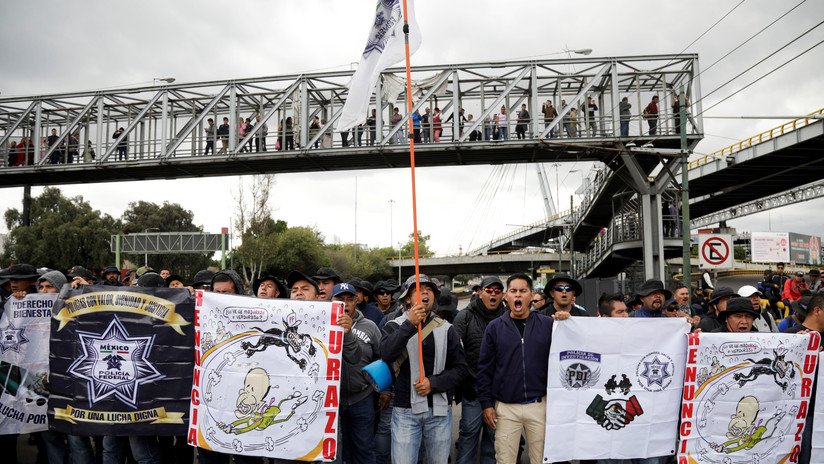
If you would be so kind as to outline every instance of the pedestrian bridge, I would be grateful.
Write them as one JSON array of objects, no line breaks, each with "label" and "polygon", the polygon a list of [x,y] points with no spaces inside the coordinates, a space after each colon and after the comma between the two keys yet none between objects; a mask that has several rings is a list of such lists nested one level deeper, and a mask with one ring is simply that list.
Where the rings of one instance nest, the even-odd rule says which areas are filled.
[{"label": "pedestrian bridge", "polygon": [[[113,90],[96,90],[46,95],[0,98],[0,186],[43,185],[273,173],[409,167],[407,136],[409,115],[405,110],[405,68],[394,68],[383,72],[371,104],[377,111],[374,119],[343,136],[335,131],[353,71],[301,74],[178,84],[160,80],[158,85]],[[703,132],[697,55],[686,54],[474,63],[413,67],[412,76],[414,109],[423,114],[430,108],[432,124],[421,128],[421,143],[416,146],[416,166],[431,166],[595,160],[609,162],[626,141],[670,149],[680,146],[672,103],[674,92],[683,86],[693,103],[688,137],[691,144],[698,143]],[[640,114],[655,94],[660,98],[658,119],[646,121]],[[441,141],[436,143],[435,107],[441,109]],[[623,97],[633,106],[622,118],[619,107]],[[393,106],[403,106],[400,120],[391,120]],[[216,133],[226,117],[228,126],[225,136]],[[240,122],[249,117],[252,129],[241,129]],[[656,134],[649,135],[650,123],[654,123]]]}]

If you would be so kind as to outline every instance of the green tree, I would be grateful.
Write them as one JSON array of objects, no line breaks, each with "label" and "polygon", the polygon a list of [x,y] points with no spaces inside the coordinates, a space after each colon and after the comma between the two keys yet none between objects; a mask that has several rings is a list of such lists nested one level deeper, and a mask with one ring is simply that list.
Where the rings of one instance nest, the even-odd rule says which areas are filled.
[{"label": "green tree", "polygon": [[269,216],[262,220],[253,222],[243,233],[241,237],[242,241],[241,245],[234,250],[234,256],[241,266],[241,274],[249,281],[259,278],[270,264],[276,260],[277,241],[280,234],[287,230],[287,222],[280,220],[276,221]]},{"label": "green tree", "polygon": [[[178,232],[202,232],[202,227],[194,224],[194,213],[178,204],[165,202],[161,205],[143,201],[129,203],[128,209],[122,214],[124,233],[142,233],[147,231],[151,233]],[[174,273],[182,274],[184,278],[193,276],[196,272],[209,266],[212,253],[206,254],[186,253],[188,254],[161,254],[149,255],[148,260],[149,265],[159,271],[162,267],[169,269]],[[143,255],[124,255],[125,258],[135,263],[142,265],[145,259]]]},{"label": "green tree", "polygon": [[110,236],[121,232],[122,224],[111,216],[92,209],[91,205],[80,196],[70,198],[64,197],[59,189],[48,187],[39,197],[32,198],[30,212],[30,226],[26,227],[22,225],[22,213],[16,209],[8,209],[5,213],[5,225],[10,231],[4,254],[4,261],[26,262],[36,266],[43,266],[64,271],[75,265],[81,265],[97,272],[113,261],[113,255],[110,251]]},{"label": "green tree", "polygon": [[[434,256],[434,252],[429,249],[427,243],[430,238],[430,235],[423,235],[421,231],[418,231],[418,242],[419,258],[425,258]],[[409,240],[401,247],[402,256],[407,258],[414,256],[414,235],[410,233]]]},{"label": "green tree", "polygon": [[385,256],[385,250],[381,249],[369,250],[354,244],[346,244],[344,245],[327,245],[325,249],[326,255],[332,267],[339,272],[342,277],[347,280],[353,277],[359,277],[374,282],[384,279],[392,275],[392,270]]},{"label": "green tree", "polygon": [[297,270],[312,273],[320,267],[329,265],[329,261],[324,251],[323,238],[316,230],[305,227],[292,227],[285,230],[277,235],[274,243],[273,258],[269,263],[268,271],[280,276],[286,276],[290,271]]}]

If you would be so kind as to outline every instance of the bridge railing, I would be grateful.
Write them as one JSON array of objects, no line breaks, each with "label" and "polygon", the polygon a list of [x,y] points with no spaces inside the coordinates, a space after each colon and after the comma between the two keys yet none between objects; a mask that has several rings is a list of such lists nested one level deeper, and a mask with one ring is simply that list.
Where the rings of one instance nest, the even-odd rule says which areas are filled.
[{"label": "bridge railing", "polygon": [[570,216],[572,214],[572,210],[566,210],[532,223],[520,227],[509,233],[490,240],[487,244],[481,246],[468,252],[467,255],[474,255],[488,253],[488,249],[493,247],[499,243],[503,243],[512,238],[521,235],[534,229],[542,229],[554,222]]},{"label": "bridge railing", "polygon": [[[0,98],[0,146],[8,165],[71,164],[79,162],[112,163],[128,160],[163,160],[200,157],[207,151],[231,157],[295,149],[307,154],[312,150],[377,146],[386,149],[407,143],[408,114],[404,111],[393,117],[393,109],[405,100],[405,69],[395,68],[383,72],[371,104],[376,116],[344,136],[336,130],[353,71],[343,71],[191,83],[176,83],[115,90],[98,90],[37,96]],[[421,142],[439,140],[449,143],[491,143],[498,128],[499,140],[559,138],[591,139],[616,138],[621,119],[618,102],[625,96],[633,102],[630,137],[644,136],[647,130],[640,112],[654,94],[661,98],[659,118],[663,134],[674,134],[670,106],[672,89],[686,84],[699,102],[695,55],[654,55],[650,56],[497,62],[415,67],[412,71],[414,108],[423,116],[430,109],[430,126],[421,125]],[[590,116],[586,98],[590,96],[599,109]],[[441,109],[440,135],[434,119],[435,107]],[[240,127],[247,117],[254,126],[248,131]],[[542,110],[551,102],[558,114]],[[507,119],[493,122],[506,109]],[[228,130],[219,129],[226,117]],[[207,122],[209,118],[215,120],[212,129]],[[524,104],[528,114],[520,113]]]},{"label": "bridge railing", "polygon": [[818,110],[808,114],[809,118],[801,118],[795,119],[732,144],[714,152],[689,162],[688,169],[694,169],[717,160],[741,151],[751,147],[755,144],[759,144],[800,128],[818,120],[824,115],[824,108]]}]

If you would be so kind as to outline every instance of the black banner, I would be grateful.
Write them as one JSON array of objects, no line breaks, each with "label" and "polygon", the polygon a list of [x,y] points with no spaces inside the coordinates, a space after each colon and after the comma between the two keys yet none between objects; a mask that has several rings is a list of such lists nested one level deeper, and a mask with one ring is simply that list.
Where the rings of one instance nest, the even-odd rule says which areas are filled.
[{"label": "black banner", "polygon": [[54,306],[49,356],[50,364],[48,413],[51,429],[74,435],[185,435],[188,422],[189,402],[193,374],[194,300],[185,289],[95,286],[86,286],[61,294]]}]

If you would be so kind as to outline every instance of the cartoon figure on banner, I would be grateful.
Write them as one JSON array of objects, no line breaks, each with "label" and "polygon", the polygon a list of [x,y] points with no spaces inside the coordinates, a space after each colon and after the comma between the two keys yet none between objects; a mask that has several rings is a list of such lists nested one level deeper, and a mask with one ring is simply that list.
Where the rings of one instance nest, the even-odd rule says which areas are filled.
[{"label": "cartoon figure on banner", "polygon": [[[264,430],[270,426],[290,420],[298,407],[307,401],[307,397],[302,396],[300,392],[295,392],[274,405],[275,398],[270,398],[267,403],[266,398],[270,391],[271,387],[268,373],[263,368],[253,368],[247,373],[244,383],[244,388],[240,390],[237,398],[235,416],[239,419],[229,424],[218,423],[217,426],[228,433],[241,434],[254,430]],[[284,402],[295,400],[287,417],[279,418]]]},{"label": "cartoon figure on banner", "polygon": [[632,385],[629,379],[625,374],[621,374],[622,379],[619,384],[616,380],[617,375],[612,375],[611,377],[604,386],[607,394],[611,395],[615,393],[616,389],[620,389],[621,393],[624,395],[628,395],[632,387]]},{"label": "cartoon figure on banner", "polygon": [[785,391],[789,385],[789,381],[795,377],[795,371],[791,363],[785,361],[785,357],[787,350],[780,345],[777,349],[773,350],[773,358],[765,357],[757,361],[750,359],[747,360],[754,364],[748,374],[738,373],[734,374],[734,379],[738,381],[742,388],[746,383],[756,380],[760,375],[772,375],[774,382]]},{"label": "cartoon figure on banner", "polygon": [[795,348],[791,351],[783,345],[763,347],[760,340],[754,338],[750,341],[728,342],[707,347],[699,356],[698,363],[702,365],[696,379],[697,388],[694,395],[696,403],[696,431],[699,438],[694,450],[701,463],[723,464],[736,461],[734,457],[752,462],[767,460],[782,446],[783,437],[795,434],[794,418],[798,410],[798,406],[786,403],[795,399],[800,380],[795,371],[801,372],[800,367],[787,360],[790,356],[802,358],[801,348]]},{"label": "cartoon figure on banner", "polygon": [[204,334],[211,334],[210,345],[202,344],[202,374],[205,379],[202,394],[203,401],[209,408],[200,428],[216,451],[234,453],[279,453],[301,440],[301,434],[317,427],[316,421],[324,420],[325,386],[320,386],[320,365],[327,362],[316,358],[328,355],[329,348],[313,333],[325,333],[324,316],[306,317],[287,307],[271,312],[263,307],[242,313],[213,310],[213,324],[204,327]]},{"label": "cartoon figure on banner", "polygon": [[311,357],[315,355],[316,349],[312,341],[312,337],[306,334],[300,334],[297,329],[303,321],[296,320],[296,315],[293,313],[289,315],[289,322],[283,318],[284,331],[276,327],[266,330],[255,327],[253,328],[262,334],[255,344],[248,342],[243,342],[240,347],[245,350],[248,358],[254,354],[264,351],[270,346],[281,347],[285,349],[287,356],[299,366],[301,370],[305,370],[307,365],[307,359],[304,358],[300,359],[295,356],[299,354],[303,351]]},{"label": "cartoon figure on banner", "polygon": [[735,414],[731,416],[726,436],[730,440],[720,444],[710,444],[716,451],[729,454],[746,449],[752,449],[761,441],[772,437],[776,430],[776,425],[785,415],[785,411],[778,411],[766,421],[758,419],[760,407],[758,399],[753,396],[745,396],[738,402]]}]

